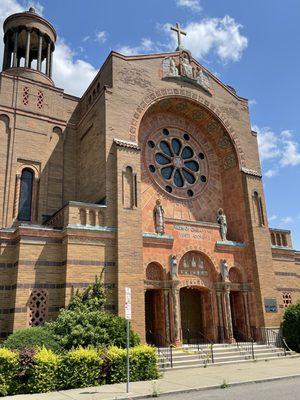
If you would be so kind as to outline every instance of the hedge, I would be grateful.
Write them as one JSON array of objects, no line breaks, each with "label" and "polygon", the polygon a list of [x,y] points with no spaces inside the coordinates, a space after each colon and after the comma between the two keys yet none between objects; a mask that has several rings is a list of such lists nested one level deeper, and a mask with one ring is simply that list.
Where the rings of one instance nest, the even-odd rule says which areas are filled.
[{"label": "hedge", "polygon": [[19,371],[20,366],[19,361],[19,357],[17,353],[5,348],[0,348],[0,396],[3,396],[14,393],[16,388],[16,381]]},{"label": "hedge", "polygon": [[[145,345],[141,345],[130,349],[129,355],[130,365],[130,381],[139,381],[157,379],[159,375],[157,364],[157,353],[155,348]],[[121,349],[117,347],[111,347],[107,353],[107,382],[111,383],[126,382],[126,349]]]},{"label": "hedge", "polygon": [[[79,348],[68,351],[59,355],[48,349],[43,347],[35,351],[28,349],[23,350],[19,353],[5,348],[0,348],[0,396],[4,396],[9,394],[34,393],[39,393],[64,389],[80,388],[110,383],[124,382],[126,379],[126,350],[116,347],[112,347],[107,350],[101,350],[93,348]],[[130,349],[130,377],[131,381],[156,379],[158,376],[157,356],[155,348],[145,345],[140,345]]]},{"label": "hedge", "polygon": [[60,352],[61,348],[53,334],[50,330],[45,327],[31,327],[29,328],[21,329],[16,331],[10,335],[4,342],[3,346],[10,349],[16,349],[20,350],[24,348],[39,348],[43,347],[43,346],[56,352]]},{"label": "hedge", "polygon": [[78,388],[98,385],[104,383],[105,379],[103,371],[103,366],[104,362],[97,350],[92,348],[78,348],[70,351],[63,356],[61,360],[61,366],[60,370],[61,380],[61,385],[62,389]]},{"label": "hedge", "polygon": [[294,304],[289,305],[285,310],[282,323],[283,335],[285,338],[288,346],[293,350],[300,353],[300,300]]}]

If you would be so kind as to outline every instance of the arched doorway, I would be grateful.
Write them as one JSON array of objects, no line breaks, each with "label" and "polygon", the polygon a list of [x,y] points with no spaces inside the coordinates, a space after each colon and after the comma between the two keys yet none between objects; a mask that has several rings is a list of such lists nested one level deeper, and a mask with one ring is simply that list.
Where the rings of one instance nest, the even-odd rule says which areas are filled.
[{"label": "arched doorway", "polygon": [[243,279],[241,272],[236,267],[232,267],[229,271],[229,278],[231,283],[230,300],[231,315],[233,332],[233,337],[237,340],[248,340],[247,322],[247,318],[245,308],[243,292],[240,289]]},{"label": "arched doorway", "polygon": [[181,324],[181,330],[182,342],[187,344],[206,343],[212,339],[211,334],[213,330],[213,317],[211,311],[210,291],[206,289],[198,287],[184,287],[180,289],[180,302]]},{"label": "arched doorway", "polygon": [[166,332],[165,299],[163,288],[163,280],[164,276],[162,266],[155,262],[148,264],[146,271],[146,281],[148,285],[148,288],[145,292],[145,316],[146,338],[146,343],[158,346],[164,346],[166,345],[168,333]]}]

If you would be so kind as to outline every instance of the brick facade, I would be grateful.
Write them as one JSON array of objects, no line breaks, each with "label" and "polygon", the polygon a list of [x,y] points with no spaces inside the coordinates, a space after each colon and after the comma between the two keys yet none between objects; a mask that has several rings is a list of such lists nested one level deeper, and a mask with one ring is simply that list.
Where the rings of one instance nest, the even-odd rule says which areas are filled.
[{"label": "brick facade", "polygon": [[[32,318],[35,298],[43,298],[42,321],[56,317],[59,309],[68,303],[72,288],[84,288],[103,272],[108,295],[107,310],[124,316],[125,286],[132,287],[132,325],[143,339],[157,344],[164,340],[178,343],[196,332],[216,341],[231,340],[241,332],[246,336],[252,335],[255,327],[279,327],[284,307],[300,298],[300,275],[297,271],[300,255],[292,246],[290,232],[281,230],[270,230],[268,225],[256,136],[251,130],[247,100],[239,96],[206,70],[211,86],[209,92],[185,79],[163,79],[162,70],[164,59],[172,57],[176,65],[180,66],[182,52],[144,56],[128,57],[112,52],[83,96],[76,98],[55,87],[51,79],[41,72],[19,67],[6,68],[0,76],[0,335],[4,336],[16,329],[38,323]],[[201,182],[185,192],[165,184],[149,148],[163,139],[164,128],[182,137],[181,144],[199,153],[199,168],[193,164]],[[31,218],[25,223],[18,219],[22,187],[22,173],[26,168],[33,172]],[[156,233],[153,213],[158,197],[164,212],[164,233]],[[219,208],[224,209],[228,224],[227,241],[222,240],[216,218]],[[228,277],[221,273],[225,260],[228,267]],[[191,66],[204,68],[191,58]]]}]

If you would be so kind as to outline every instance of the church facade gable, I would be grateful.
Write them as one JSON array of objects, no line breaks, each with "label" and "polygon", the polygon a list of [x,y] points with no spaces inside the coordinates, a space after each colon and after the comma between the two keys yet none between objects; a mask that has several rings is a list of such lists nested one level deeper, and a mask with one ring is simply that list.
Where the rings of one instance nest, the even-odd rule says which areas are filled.
[{"label": "church facade gable", "polygon": [[[31,10],[16,16],[15,21],[24,16],[35,23],[40,53],[31,53],[37,57],[36,69],[30,66],[31,43],[28,35],[27,67],[18,65],[18,47],[5,47],[5,61],[1,79],[0,106],[0,225],[0,279],[0,335],[4,337],[15,329],[41,324],[57,315],[58,310],[68,304],[72,290],[85,287],[102,273],[107,291],[106,310],[124,316],[125,300],[125,287],[132,287],[132,324],[143,340],[156,345],[177,344],[202,340],[218,342],[231,342],[238,338],[260,340],[259,334],[267,327],[278,328],[284,307],[297,299],[300,289],[296,268],[300,255],[292,247],[290,232],[269,229],[255,132],[251,131],[247,101],[221,82],[193,58],[180,42],[181,29],[179,25],[173,28],[179,35],[178,49],[171,53],[129,57],[112,52],[81,99],[70,96],[55,87],[51,77],[51,63],[56,35],[53,27]],[[43,57],[47,58],[45,71],[39,63]]]}]

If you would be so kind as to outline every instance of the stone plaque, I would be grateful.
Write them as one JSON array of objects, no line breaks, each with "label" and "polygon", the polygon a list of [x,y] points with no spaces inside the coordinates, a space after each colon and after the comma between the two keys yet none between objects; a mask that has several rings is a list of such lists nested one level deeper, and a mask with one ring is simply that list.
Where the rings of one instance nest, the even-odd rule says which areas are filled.
[{"label": "stone plaque", "polygon": [[207,276],[208,274],[204,260],[200,254],[196,252],[187,252],[189,253],[185,254],[180,263],[179,268],[179,275],[197,276],[198,277],[203,276]]}]

